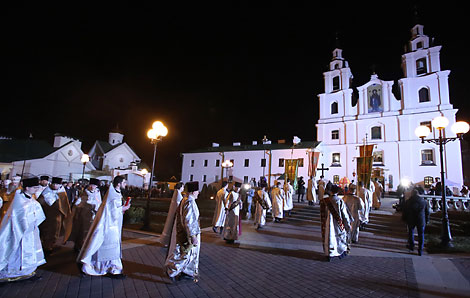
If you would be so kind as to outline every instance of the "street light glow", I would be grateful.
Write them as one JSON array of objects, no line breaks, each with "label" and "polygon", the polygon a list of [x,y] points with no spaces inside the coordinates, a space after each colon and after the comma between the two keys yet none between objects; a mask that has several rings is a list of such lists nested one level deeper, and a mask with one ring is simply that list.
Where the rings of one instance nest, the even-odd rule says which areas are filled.
[{"label": "street light glow", "polygon": [[428,126],[420,125],[422,126],[418,126],[415,130],[415,135],[420,138],[424,138],[428,136],[430,133],[431,132]]},{"label": "street light glow", "polygon": [[442,116],[438,116],[432,120],[432,126],[439,130],[443,129],[448,126],[449,122],[449,121],[446,117]]},{"label": "street light glow", "polygon": [[89,161],[90,159],[88,154],[83,154],[81,158],[81,162],[84,163],[90,162]]},{"label": "street light glow", "polygon": [[461,135],[466,133],[469,131],[470,127],[468,123],[463,121],[458,121],[453,124],[451,128],[452,132],[456,134],[457,135]]}]

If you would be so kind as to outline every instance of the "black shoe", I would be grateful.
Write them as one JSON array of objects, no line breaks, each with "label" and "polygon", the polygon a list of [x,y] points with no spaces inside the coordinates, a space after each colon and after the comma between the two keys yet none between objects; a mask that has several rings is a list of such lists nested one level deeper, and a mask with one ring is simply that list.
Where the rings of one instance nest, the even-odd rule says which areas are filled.
[{"label": "black shoe", "polygon": [[115,279],[126,279],[127,276],[124,274],[112,274],[110,273],[106,275],[109,277]]},{"label": "black shoe", "polygon": [[406,245],[406,248],[410,250],[410,251],[414,251],[414,247],[410,245]]},{"label": "black shoe", "polygon": [[175,277],[169,277],[169,278],[171,282],[171,283],[175,283],[179,280]]},{"label": "black shoe", "polygon": [[421,256],[422,256],[422,251],[420,248],[418,251],[418,255]]},{"label": "black shoe", "polygon": [[220,233],[221,235],[223,231],[223,227],[220,227],[219,235]]},{"label": "black shoe", "polygon": [[217,233],[217,228],[214,226],[212,229],[214,233]]},{"label": "black shoe", "polygon": [[179,277],[179,280],[193,280],[194,278],[194,277],[184,273],[181,273]]}]

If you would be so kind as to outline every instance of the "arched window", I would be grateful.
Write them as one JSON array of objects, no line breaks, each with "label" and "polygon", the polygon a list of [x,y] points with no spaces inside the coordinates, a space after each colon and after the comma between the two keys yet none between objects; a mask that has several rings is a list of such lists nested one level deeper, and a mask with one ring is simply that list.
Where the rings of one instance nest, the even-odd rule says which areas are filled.
[{"label": "arched window", "polygon": [[337,114],[338,112],[338,104],[337,102],[333,102],[331,105],[331,114]]},{"label": "arched window", "polygon": [[333,78],[333,90],[339,90],[340,88],[340,80],[339,76],[337,76]]},{"label": "arched window", "polygon": [[430,100],[429,89],[425,87],[424,87],[420,89],[418,93],[419,97],[419,101],[420,103],[425,102],[429,102]]},{"label": "arched window", "polygon": [[375,126],[371,128],[371,139],[382,139],[381,131],[381,127],[379,126]]}]

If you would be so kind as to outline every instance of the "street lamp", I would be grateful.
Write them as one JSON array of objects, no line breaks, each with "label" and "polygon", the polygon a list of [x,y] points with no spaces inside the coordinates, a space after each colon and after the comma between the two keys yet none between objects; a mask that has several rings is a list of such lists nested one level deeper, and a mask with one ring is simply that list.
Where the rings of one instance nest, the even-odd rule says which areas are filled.
[{"label": "street lamp", "polygon": [[450,129],[457,135],[449,138],[443,137],[443,130],[449,125],[449,120],[441,115],[432,120],[431,125],[439,131],[439,137],[435,139],[425,139],[431,132],[429,126],[418,126],[415,130],[415,135],[421,138],[421,142],[433,143],[439,146],[441,173],[441,187],[442,217],[442,224],[441,245],[444,247],[450,247],[452,246],[451,242],[452,240],[449,223],[446,201],[446,191],[443,160],[443,152],[445,144],[452,141],[463,139],[463,135],[469,131],[469,124],[462,121],[455,122]]},{"label": "street lamp", "polygon": [[227,183],[228,181],[228,169],[232,167],[233,167],[233,163],[229,160],[225,160],[222,164],[222,168],[226,169]]},{"label": "street lamp", "polygon": [[85,168],[87,161],[88,163],[90,159],[88,154],[83,154],[81,158],[81,162],[83,163],[82,178],[82,182],[83,184],[84,176]]},{"label": "street lamp", "polygon": [[144,189],[146,177],[147,173],[148,175],[148,170],[145,168],[143,168],[140,172],[143,178],[142,190],[143,189]]},{"label": "street lamp", "polygon": [[154,150],[152,166],[150,179],[148,192],[147,203],[146,213],[144,221],[144,226],[141,228],[144,230],[150,230],[150,205],[151,189],[154,175],[155,157],[156,157],[157,143],[159,141],[168,134],[168,130],[161,121],[156,121],[152,124],[152,128],[147,132],[147,136],[151,142],[154,146]]}]

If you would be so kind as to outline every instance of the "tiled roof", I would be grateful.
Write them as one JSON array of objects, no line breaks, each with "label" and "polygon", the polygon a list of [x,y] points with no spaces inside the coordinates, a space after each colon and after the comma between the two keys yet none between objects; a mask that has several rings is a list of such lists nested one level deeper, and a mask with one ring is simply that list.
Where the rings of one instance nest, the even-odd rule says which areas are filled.
[{"label": "tiled roof", "polygon": [[0,162],[7,163],[20,160],[28,160],[33,159],[42,158],[50,154],[59,148],[55,148],[45,141],[41,140],[29,139],[12,139],[8,140],[4,139],[0,139]]}]

